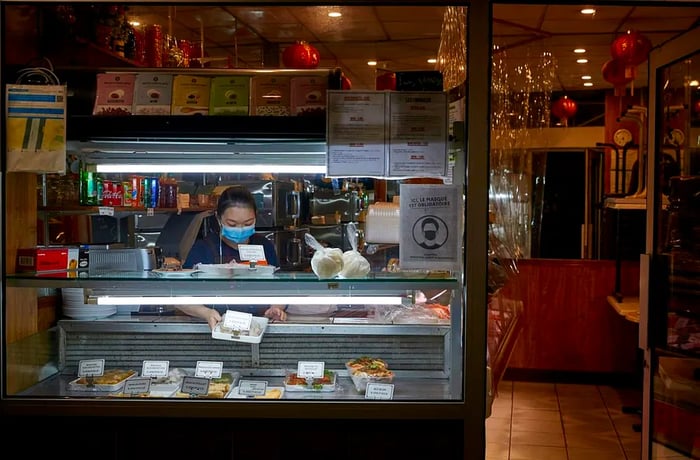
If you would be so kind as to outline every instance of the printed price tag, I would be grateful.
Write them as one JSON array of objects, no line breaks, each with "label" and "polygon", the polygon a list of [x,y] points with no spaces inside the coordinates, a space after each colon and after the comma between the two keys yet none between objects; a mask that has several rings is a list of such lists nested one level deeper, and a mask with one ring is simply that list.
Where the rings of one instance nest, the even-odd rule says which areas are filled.
[{"label": "printed price tag", "polygon": [[114,208],[112,207],[101,206],[98,208],[98,212],[100,216],[113,216],[114,214]]},{"label": "printed price tag", "polygon": [[366,388],[365,399],[384,400],[389,400],[393,399],[394,388],[394,384],[376,383],[368,383]]},{"label": "printed price tag", "polygon": [[253,315],[251,313],[247,313],[229,310],[228,309],[224,315],[223,322],[223,327],[228,329],[242,331],[246,331],[250,330]]},{"label": "printed price tag", "polygon": [[206,378],[208,379],[217,378],[221,377],[223,366],[223,362],[201,361],[197,361],[195,373],[196,377]]},{"label": "printed price tag", "polygon": [[144,360],[142,365],[142,369],[141,376],[154,378],[161,377],[167,377],[169,372],[169,361],[154,361]]},{"label": "printed price tag", "polygon": [[240,244],[238,247],[241,262],[242,261],[265,261],[266,259],[263,246],[261,245],[255,245]]},{"label": "printed price tag", "polygon": [[146,213],[147,216],[154,216],[154,208],[147,208]]},{"label": "printed price tag", "polygon": [[193,395],[206,395],[208,392],[210,380],[207,378],[194,377],[188,376],[184,376],[181,387],[181,392]]},{"label": "printed price tag", "polygon": [[126,380],[125,385],[124,383],[123,393],[128,395],[148,393],[150,390],[151,379],[147,377],[140,377],[138,378],[133,378]]},{"label": "printed price tag", "polygon": [[92,359],[88,360],[80,360],[78,368],[78,377],[93,376],[101,376],[104,374],[105,360],[103,359]]},{"label": "printed price tag", "polygon": [[298,361],[297,375],[300,377],[306,377],[319,378],[323,377],[325,364],[324,362]]},{"label": "printed price tag", "polygon": [[239,389],[238,391],[240,395],[257,396],[264,396],[266,393],[267,381],[241,380],[239,384]]}]

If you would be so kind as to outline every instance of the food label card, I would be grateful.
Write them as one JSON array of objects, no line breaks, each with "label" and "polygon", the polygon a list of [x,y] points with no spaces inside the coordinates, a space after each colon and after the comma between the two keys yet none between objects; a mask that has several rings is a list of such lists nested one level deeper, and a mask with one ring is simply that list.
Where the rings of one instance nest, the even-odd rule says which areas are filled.
[{"label": "food label card", "polygon": [[209,379],[221,377],[223,366],[223,362],[201,361],[197,361],[195,373],[195,376]]},{"label": "food label card", "polygon": [[222,326],[227,329],[233,330],[244,331],[249,331],[251,326],[253,314],[249,313],[241,312],[231,310],[227,310],[224,315],[223,322]]},{"label": "food label card", "polygon": [[365,399],[385,400],[389,400],[393,399],[394,388],[394,384],[376,383],[368,383],[366,388]]},{"label": "food label card", "polygon": [[324,375],[324,371],[325,363],[323,362],[299,361],[298,363],[297,376],[304,378],[308,377],[317,378],[322,378]]},{"label": "food label card", "polygon": [[78,373],[78,377],[93,376],[101,376],[104,374],[105,360],[103,359],[93,359],[89,360],[79,360]]},{"label": "food label card", "polygon": [[181,387],[181,392],[193,395],[204,395],[208,394],[209,384],[210,382],[208,378],[185,376],[183,379]]},{"label": "food label card", "polygon": [[122,392],[127,395],[148,393],[150,390],[151,379],[146,377],[147,378],[135,378],[129,379],[125,381],[124,387]]},{"label": "food label card", "polygon": [[253,245],[239,244],[238,248],[241,261],[264,261],[266,260],[264,251],[264,247],[261,245]]},{"label": "food label card", "polygon": [[169,361],[154,361],[144,360],[142,366],[142,370],[141,374],[143,377],[156,378],[163,377],[167,377],[169,372]]},{"label": "food label card", "polygon": [[267,381],[241,380],[239,384],[239,394],[249,396],[265,396],[267,389]]},{"label": "food label card", "polygon": [[171,109],[173,76],[168,74],[154,73],[138,73],[136,77],[134,89],[133,114],[140,115],[170,115]]}]

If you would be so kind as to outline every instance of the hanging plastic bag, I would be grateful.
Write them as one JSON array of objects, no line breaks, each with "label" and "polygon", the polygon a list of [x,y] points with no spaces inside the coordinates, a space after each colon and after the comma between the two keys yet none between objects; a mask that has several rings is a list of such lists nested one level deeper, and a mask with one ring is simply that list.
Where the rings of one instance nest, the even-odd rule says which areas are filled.
[{"label": "hanging plastic bag", "polygon": [[315,251],[311,261],[311,267],[313,272],[321,279],[333,278],[342,270],[343,264],[343,253],[341,249],[337,248],[327,248],[320,244],[311,234],[307,233],[305,237],[306,244]]},{"label": "hanging plastic bag", "polygon": [[347,232],[347,236],[352,248],[352,249],[344,252],[342,256],[342,269],[339,275],[344,278],[363,278],[370,272],[371,268],[369,261],[357,251],[358,245],[357,229],[355,223],[349,223],[346,228]]}]

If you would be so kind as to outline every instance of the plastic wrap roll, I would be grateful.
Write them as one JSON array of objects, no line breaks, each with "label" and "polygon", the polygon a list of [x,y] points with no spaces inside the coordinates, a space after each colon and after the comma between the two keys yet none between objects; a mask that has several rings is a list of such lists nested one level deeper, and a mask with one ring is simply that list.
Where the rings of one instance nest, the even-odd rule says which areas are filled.
[{"label": "plastic wrap roll", "polygon": [[369,206],[365,226],[365,241],[368,243],[382,243],[399,244],[400,224],[399,203],[378,202]]}]

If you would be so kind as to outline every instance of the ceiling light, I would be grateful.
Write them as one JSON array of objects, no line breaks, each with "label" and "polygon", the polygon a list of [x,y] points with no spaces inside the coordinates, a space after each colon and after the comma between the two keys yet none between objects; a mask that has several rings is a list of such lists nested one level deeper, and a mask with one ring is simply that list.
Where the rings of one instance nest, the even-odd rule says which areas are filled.
[{"label": "ceiling light", "polygon": [[585,80],[590,80],[593,78],[589,75],[584,75],[580,77],[582,78],[580,79]]},{"label": "ceiling light", "polygon": [[433,64],[437,62],[437,59],[435,58],[431,58],[427,60],[427,62]]},{"label": "ceiling light", "polygon": [[343,16],[341,15],[343,14],[337,11],[332,11],[328,13],[328,16],[331,17],[335,18]]},{"label": "ceiling light", "polygon": [[377,61],[373,60],[371,60],[367,62],[367,65],[371,66],[375,66],[377,65]]},{"label": "ceiling light", "polygon": [[583,86],[588,87],[594,86],[593,85],[593,83],[591,82],[585,82],[583,85]]},{"label": "ceiling light", "polygon": [[694,87],[700,86],[700,82],[697,80],[692,80],[691,82],[690,80],[689,86]]},{"label": "ceiling light", "polygon": [[585,8],[580,10],[580,13],[586,15],[592,15],[596,13],[596,10],[593,8]]},{"label": "ceiling light", "polygon": [[577,54],[581,54],[586,53],[586,50],[583,48],[577,48],[572,51]]},{"label": "ceiling light", "polygon": [[588,63],[588,59],[582,58],[581,59],[577,59],[576,62],[580,64],[583,64]]},{"label": "ceiling light", "polygon": [[141,25],[139,21],[130,21],[129,24],[134,27],[139,27]]}]

